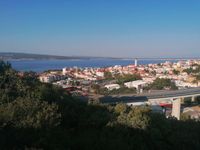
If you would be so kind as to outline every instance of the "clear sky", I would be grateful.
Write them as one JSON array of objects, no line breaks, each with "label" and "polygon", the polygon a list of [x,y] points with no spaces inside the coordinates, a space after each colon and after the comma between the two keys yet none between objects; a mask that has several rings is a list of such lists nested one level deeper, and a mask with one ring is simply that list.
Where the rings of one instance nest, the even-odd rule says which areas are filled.
[{"label": "clear sky", "polygon": [[200,0],[0,0],[0,52],[23,52],[62,55],[97,56],[130,57],[187,57],[200,56]]}]

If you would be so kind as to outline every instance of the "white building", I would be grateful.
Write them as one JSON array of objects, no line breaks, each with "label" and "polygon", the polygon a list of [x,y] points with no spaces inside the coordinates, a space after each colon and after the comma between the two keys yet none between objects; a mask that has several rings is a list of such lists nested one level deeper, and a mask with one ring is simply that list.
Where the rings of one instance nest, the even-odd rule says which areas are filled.
[{"label": "white building", "polygon": [[62,75],[46,74],[48,75],[41,75],[39,78],[40,81],[46,83],[50,83],[55,81],[59,81],[64,79],[66,78]]},{"label": "white building", "polygon": [[40,81],[45,83],[49,83],[54,81],[54,76],[40,76],[39,79]]},{"label": "white building", "polygon": [[142,79],[144,80],[143,81],[147,83],[148,84],[153,83],[153,81],[157,78],[155,77],[146,77]]},{"label": "white building", "polygon": [[104,72],[100,71],[97,71],[96,74],[98,77],[104,77]]},{"label": "white building", "polygon": [[105,85],[105,89],[106,88],[109,90],[119,89],[120,87],[120,85],[118,84],[107,84],[109,85]]},{"label": "white building", "polygon": [[198,87],[198,83],[196,84],[186,82],[178,80],[176,80],[175,83],[177,87]]},{"label": "white building", "polygon": [[67,73],[67,68],[63,68],[62,71],[63,75],[66,75]]},{"label": "white building", "polygon": [[124,83],[125,86],[129,88],[136,88],[138,90],[143,87],[147,85],[147,82],[146,82],[142,80],[135,80],[137,81],[133,81]]}]

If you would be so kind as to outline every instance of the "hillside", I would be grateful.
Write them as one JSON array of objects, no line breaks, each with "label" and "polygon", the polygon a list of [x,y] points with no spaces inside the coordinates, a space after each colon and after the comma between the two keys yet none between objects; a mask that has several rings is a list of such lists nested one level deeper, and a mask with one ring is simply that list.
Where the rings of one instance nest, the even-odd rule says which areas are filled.
[{"label": "hillside", "polygon": [[4,52],[0,52],[0,59],[4,60],[21,59],[37,59],[35,60],[39,59],[37,60],[42,59],[89,59],[94,57],[90,57],[74,56],[62,56],[52,55],[38,54],[24,53],[20,53]]},{"label": "hillside", "polygon": [[70,96],[66,91],[61,88],[51,84],[45,84],[38,81],[36,73],[28,72],[22,75],[15,71],[9,63],[0,62],[0,145],[0,149],[5,150],[34,150],[38,149],[45,150],[103,150],[169,150],[173,149],[180,150],[200,150],[200,122],[197,120],[191,120],[183,117],[181,121],[179,121],[174,118],[165,118],[165,116],[161,114],[151,112],[150,108],[146,106],[136,107],[128,106],[124,104],[119,104],[115,106],[97,104],[93,103],[88,104],[81,101]]}]

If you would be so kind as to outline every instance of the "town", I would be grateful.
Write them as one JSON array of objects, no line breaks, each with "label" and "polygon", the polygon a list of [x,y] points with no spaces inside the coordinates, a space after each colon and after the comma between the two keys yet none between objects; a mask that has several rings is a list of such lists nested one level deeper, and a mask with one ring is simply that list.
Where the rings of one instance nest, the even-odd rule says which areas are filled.
[{"label": "town", "polygon": [[0,0],[0,127],[0,150],[137,150],[200,150],[200,23],[199,19],[200,9],[200,0],[151,0],[39,0]]},{"label": "town", "polygon": [[[139,95],[146,93],[153,93],[159,91],[171,91],[185,89],[195,88],[200,86],[200,60],[192,60],[172,62],[167,61],[163,63],[155,64],[142,65],[138,65],[138,61],[136,58],[133,63],[127,66],[121,66],[119,65],[102,68],[80,68],[76,67],[68,68],[63,68],[62,70],[54,71],[48,71],[40,74],[39,78],[41,82],[50,83],[55,85],[60,86],[73,96],[81,98],[91,103],[99,103],[100,99],[106,102],[114,101],[110,97],[117,95],[122,102],[123,100],[122,96]],[[153,106],[154,110],[164,111],[167,115],[171,115],[171,110],[167,112],[168,107],[172,107],[171,101],[159,101],[159,103],[152,102],[150,105]],[[200,110],[195,107],[194,108],[190,107],[186,107],[184,111],[188,113],[188,110],[192,111],[190,113],[190,117],[192,113],[193,118],[198,118],[200,114]],[[133,100],[130,104],[133,105],[142,105],[147,103],[145,102],[138,102]],[[192,99],[188,99],[183,101],[186,103],[191,103]],[[196,97],[197,101],[200,97]],[[166,108],[163,110],[161,109]]]},{"label": "town", "polygon": [[[108,90],[107,94],[117,90],[120,95],[120,91],[123,92],[135,93],[151,92],[151,90],[160,90],[181,89],[200,86],[200,75],[198,74],[200,69],[200,61],[198,60],[179,61],[174,63],[168,61],[164,63],[143,65],[138,65],[137,58],[133,64],[126,66],[122,66],[118,65],[104,68],[80,68],[76,67],[68,68],[64,68],[58,71],[48,71],[40,74],[39,78],[41,82],[50,83],[60,86],[74,93],[75,92],[83,95],[87,95],[90,93],[94,93],[98,94],[103,93],[103,90]],[[154,85],[155,82],[164,82],[159,85]],[[130,89],[128,90],[121,90],[123,89]],[[167,85],[160,85],[165,84]]]}]

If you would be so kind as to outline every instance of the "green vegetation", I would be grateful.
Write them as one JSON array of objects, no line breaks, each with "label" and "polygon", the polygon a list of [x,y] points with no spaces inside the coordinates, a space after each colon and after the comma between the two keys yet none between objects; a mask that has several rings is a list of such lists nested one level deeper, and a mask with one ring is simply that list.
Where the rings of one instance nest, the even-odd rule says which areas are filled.
[{"label": "green vegetation", "polygon": [[187,72],[185,73],[189,74],[193,73],[193,69],[191,67],[187,69],[182,70],[184,71],[182,72]]},{"label": "green vegetation", "polygon": [[108,71],[106,71],[105,73],[104,71],[104,76],[106,80],[112,80],[113,78],[112,73]]},{"label": "green vegetation", "polygon": [[98,84],[92,84],[91,87],[94,91],[95,94],[100,94],[101,90],[101,86]]},{"label": "green vegetation", "polygon": [[181,74],[180,73],[180,71],[174,69],[173,72],[175,75]]},{"label": "green vegetation", "polygon": [[123,83],[137,80],[141,80],[141,76],[137,74],[123,74],[125,75],[121,75],[116,77],[117,81],[118,84],[123,85]]},{"label": "green vegetation", "polygon": [[200,81],[200,74],[196,75],[195,76],[197,81]]},{"label": "green vegetation", "polygon": [[191,67],[187,69],[183,70],[183,72],[186,72],[188,74],[195,74],[200,73],[200,65],[196,65],[198,64],[194,65],[195,69],[194,69]]},{"label": "green vegetation", "polygon": [[[197,84],[200,80],[200,65],[196,64],[194,65],[192,65],[194,66],[184,70],[182,71],[185,72],[190,75],[191,75],[196,78],[196,79],[192,82]],[[194,67],[196,68],[193,68]]]},{"label": "green vegetation", "polygon": [[122,86],[123,83],[137,80],[141,80],[141,76],[138,74],[121,74],[123,75],[119,74],[112,75],[112,73],[108,71],[107,70],[104,74],[105,79],[107,80],[111,80],[115,79],[117,83],[117,84],[121,84]]},{"label": "green vegetation", "polygon": [[12,126],[18,128],[38,128],[53,127],[57,126],[60,122],[61,113],[57,113],[58,109],[58,106],[54,104],[50,104],[46,103],[48,102],[35,100],[35,101],[28,99],[18,99],[10,103],[0,105],[0,117],[1,127],[5,127]]},{"label": "green vegetation", "polygon": [[195,100],[198,105],[200,105],[200,96],[197,96]]},{"label": "green vegetation", "polygon": [[123,104],[119,104],[115,106],[91,104],[89,105],[73,98],[70,96],[62,89],[53,85],[40,83],[34,73],[26,73],[22,76],[17,72],[11,68],[10,64],[2,62],[0,64],[0,145],[0,149],[4,150],[35,149],[45,149],[52,150],[56,149],[61,150],[103,150],[109,150],[113,149],[118,150],[130,150],[134,149],[139,150],[168,150],[172,149],[183,150],[200,150],[200,122],[186,119],[179,121],[173,118],[166,119],[163,115],[151,112],[151,111],[147,106],[139,107],[133,107]]},{"label": "green vegetation", "polygon": [[173,90],[177,89],[177,88],[174,82],[173,83],[170,79],[156,78],[158,79],[154,80],[154,82],[148,86],[148,89],[158,90],[169,89]]},{"label": "green vegetation", "polygon": [[192,102],[192,99],[190,98],[185,98],[184,101],[185,106],[191,106]]}]

